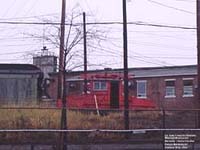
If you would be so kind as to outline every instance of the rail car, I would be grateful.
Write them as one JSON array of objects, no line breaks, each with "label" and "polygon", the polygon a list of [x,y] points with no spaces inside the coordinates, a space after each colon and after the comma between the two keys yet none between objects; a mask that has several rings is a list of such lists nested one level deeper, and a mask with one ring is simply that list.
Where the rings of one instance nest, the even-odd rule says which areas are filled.
[{"label": "rail car", "polygon": [[[81,108],[100,109],[124,109],[124,86],[123,75],[119,73],[94,73],[96,74],[91,74],[83,75],[78,78],[74,79],[68,79],[66,80],[66,84],[67,98],[66,96],[67,103],[67,107],[70,108],[78,108],[83,109]],[[134,94],[136,89],[136,85],[134,81],[134,77],[133,76],[129,76],[129,83],[128,81],[129,89],[129,109],[148,108],[155,108],[155,104],[153,100],[145,98],[137,98]],[[57,104],[58,107],[62,107],[62,101],[58,99]],[[84,85],[84,79],[88,80],[87,81],[86,90],[84,90],[85,86]]]}]

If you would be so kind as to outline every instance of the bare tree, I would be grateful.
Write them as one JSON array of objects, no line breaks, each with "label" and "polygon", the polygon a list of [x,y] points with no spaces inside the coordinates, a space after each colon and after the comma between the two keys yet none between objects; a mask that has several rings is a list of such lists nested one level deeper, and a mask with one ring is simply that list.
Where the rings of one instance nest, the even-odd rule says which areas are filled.
[{"label": "bare tree", "polygon": [[[66,15],[65,45],[64,56],[66,70],[72,70],[83,67],[83,28],[82,17],[82,13],[78,12],[78,13],[73,9],[71,14]],[[39,33],[25,33],[28,35],[46,43],[50,45],[53,45],[53,48],[58,49],[60,45],[60,24],[55,22],[51,19],[42,19],[44,23],[43,32],[43,34]],[[96,47],[101,47],[101,42],[107,40],[106,37],[107,32],[103,31],[98,25],[94,24],[92,25],[87,25],[87,31],[86,33],[87,37],[88,53],[93,53],[91,52],[95,49],[92,47],[95,42]]]}]

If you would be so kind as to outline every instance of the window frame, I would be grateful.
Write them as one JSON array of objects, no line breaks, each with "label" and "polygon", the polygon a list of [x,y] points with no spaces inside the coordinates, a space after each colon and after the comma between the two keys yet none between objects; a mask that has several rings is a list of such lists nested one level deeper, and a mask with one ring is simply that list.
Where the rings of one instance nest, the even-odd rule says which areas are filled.
[{"label": "window frame", "polygon": [[[181,96],[186,97],[193,97],[194,95],[194,88],[193,90],[194,86],[194,83],[193,82],[194,78],[183,78],[183,94],[182,92],[183,95]],[[192,89],[191,90],[191,94],[189,91],[189,94],[185,94],[185,87],[188,88]],[[184,85],[184,81],[191,81],[192,85]]]},{"label": "window frame", "polygon": [[[82,83],[78,81],[69,81],[65,83],[66,88],[66,92],[70,95],[72,95],[76,93],[81,93],[83,90]],[[73,86],[74,84],[74,88]]]},{"label": "window frame", "polygon": [[[176,96],[176,79],[165,79],[165,98],[175,98]],[[174,82],[174,86],[167,86],[167,82],[169,82],[172,81]],[[167,90],[171,89],[173,92],[170,92],[174,94],[169,95],[167,94]]]},{"label": "window frame", "polygon": [[[140,99],[144,98],[147,98],[147,80],[137,80],[136,82],[137,86],[136,84],[137,90],[137,94],[136,92],[137,98],[142,98]],[[145,83],[144,92],[139,93],[139,85],[140,83],[144,83],[144,85]],[[144,94],[143,95],[143,93],[144,93]]]},{"label": "window frame", "polygon": [[[107,89],[107,82],[105,81],[94,81],[93,84],[93,90],[96,91],[106,91]],[[98,83],[99,84],[99,88],[96,88],[95,84]],[[105,83],[105,86],[102,86],[103,83]],[[103,87],[104,87],[104,88],[103,89]]]}]

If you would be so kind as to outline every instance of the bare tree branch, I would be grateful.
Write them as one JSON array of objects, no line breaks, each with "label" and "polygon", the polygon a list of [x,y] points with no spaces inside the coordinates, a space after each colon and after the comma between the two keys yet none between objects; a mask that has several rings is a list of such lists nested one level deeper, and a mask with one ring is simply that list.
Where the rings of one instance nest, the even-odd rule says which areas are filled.
[{"label": "bare tree branch", "polygon": [[[83,30],[82,17],[82,13],[78,12],[78,14],[75,7],[70,15],[69,13],[66,17],[66,22],[68,22],[68,25],[66,31],[66,40],[65,44],[64,55],[65,64],[67,71],[70,67],[72,69],[82,67],[84,63],[80,64],[81,63],[83,59],[82,60],[83,51],[80,49],[83,49]],[[53,45],[58,49],[59,49],[60,43],[60,26],[52,24],[48,25],[44,25],[45,29],[45,34],[37,33],[27,33],[27,35],[33,37],[37,37],[37,40],[43,40]],[[107,35],[106,37],[107,32],[103,31],[100,28],[99,30],[97,25],[87,26],[87,33],[86,31],[87,37],[87,41],[88,49],[93,52],[94,48],[89,45],[95,46],[93,45],[97,45],[98,49],[101,49],[101,41],[105,42],[107,39]],[[49,23],[54,22],[50,19],[43,19],[44,22],[48,22]],[[74,26],[75,23],[76,25],[79,21],[78,25]],[[78,67],[75,66],[79,65],[78,66]]]}]

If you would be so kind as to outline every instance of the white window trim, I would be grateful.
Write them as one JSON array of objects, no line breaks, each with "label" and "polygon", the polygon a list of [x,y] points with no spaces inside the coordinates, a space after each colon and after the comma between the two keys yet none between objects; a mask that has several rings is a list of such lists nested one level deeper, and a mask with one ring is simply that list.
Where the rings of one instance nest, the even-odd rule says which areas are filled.
[{"label": "white window trim", "polygon": [[194,80],[194,78],[183,78],[183,80]]},{"label": "white window trim", "polygon": [[[176,92],[175,90],[175,95],[165,95],[165,98],[176,98]],[[166,93],[165,92],[165,94],[166,94]]]},{"label": "white window trim", "polygon": [[95,89],[95,83],[98,83],[103,82],[105,81],[94,81],[93,84],[93,90],[96,91],[106,91],[107,89],[107,82],[104,83],[106,83],[106,88],[104,89],[99,88],[101,89]]},{"label": "white window trim", "polygon": [[183,95],[183,97],[194,97],[194,95],[192,94],[190,95]]},{"label": "white window trim", "polygon": [[176,98],[176,95],[170,95],[166,96],[165,94],[165,98]]},{"label": "white window trim", "polygon": [[[146,100],[147,96],[147,80],[138,80],[136,81],[137,83],[137,98],[139,98],[140,100],[140,98],[143,99],[145,98]],[[138,83],[141,82],[145,83],[145,96],[141,96],[139,97],[138,94]]]},{"label": "white window trim", "polygon": [[[174,84],[173,88],[174,86],[174,93],[175,95],[166,95],[166,88],[171,86],[166,86],[165,84],[165,98],[176,98],[176,87]],[[166,84],[167,81],[174,81],[175,83],[176,79],[166,79],[164,80]]]},{"label": "white window trim", "polygon": [[165,81],[176,81],[176,79],[165,79]]},{"label": "white window trim", "polygon": [[[192,94],[185,95],[184,92],[184,83],[183,86],[183,93],[182,97],[184,98],[189,97],[194,97],[193,91],[194,93],[193,89],[194,91],[193,86],[194,86],[192,83],[191,87],[192,85]],[[195,78],[184,78],[182,79],[183,81],[190,80],[192,81],[193,84],[194,79]]]}]

